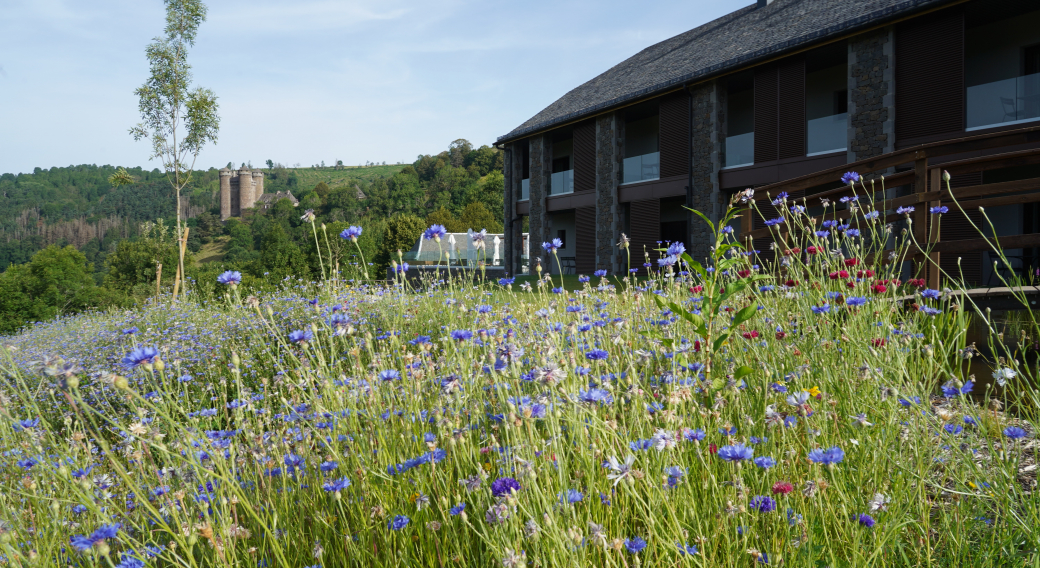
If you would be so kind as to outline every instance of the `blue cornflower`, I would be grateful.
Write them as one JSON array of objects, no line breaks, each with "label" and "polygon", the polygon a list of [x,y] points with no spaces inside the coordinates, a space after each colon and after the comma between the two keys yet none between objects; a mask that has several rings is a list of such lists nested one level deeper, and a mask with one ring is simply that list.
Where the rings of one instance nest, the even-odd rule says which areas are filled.
[{"label": "blue cornflower", "polygon": [[423,232],[423,238],[427,240],[435,240],[439,242],[439,240],[447,235],[447,231],[443,225],[437,224],[433,224]]},{"label": "blue cornflower", "polygon": [[122,366],[127,369],[131,369],[141,365],[151,365],[159,355],[158,350],[152,347],[137,347],[122,359]]},{"label": "blue cornflower", "polygon": [[544,242],[542,243],[542,247],[546,252],[551,253],[555,253],[558,249],[563,248],[562,240],[558,238],[555,238],[550,241]]},{"label": "blue cornflower", "polygon": [[755,465],[763,469],[767,469],[777,465],[774,459],[768,456],[763,456],[754,459]]},{"label": "blue cornflower", "polygon": [[896,209],[896,213],[902,215],[908,215],[915,211],[915,207],[911,206],[902,206]]},{"label": "blue cornflower", "polygon": [[511,492],[517,492],[521,489],[521,485],[513,478],[506,477],[498,479],[491,484],[491,489],[494,496],[497,497],[506,496],[511,494]]},{"label": "blue cornflower", "polygon": [[953,424],[946,424],[943,429],[948,433],[952,435],[959,435],[963,431],[963,427],[961,425]]},{"label": "blue cornflower", "polygon": [[860,196],[846,196],[839,199],[840,203],[847,203],[854,202],[858,201],[859,197]]},{"label": "blue cornflower", "polygon": [[813,462],[828,465],[836,464],[842,462],[844,458],[844,453],[842,449],[836,446],[823,450],[825,449],[816,449],[809,452],[808,459]]},{"label": "blue cornflower", "polygon": [[934,316],[942,313],[942,309],[935,308],[928,306],[920,306],[919,311],[925,314],[930,316]]},{"label": "blue cornflower", "polygon": [[732,226],[728,225],[727,225],[722,228],[722,233],[725,234],[732,234],[734,230]]},{"label": "blue cornflower", "polygon": [[285,465],[287,466],[288,471],[292,472],[296,469],[305,469],[306,465],[306,458],[291,453],[284,456],[283,460]]},{"label": "blue cornflower", "polygon": [[356,242],[362,233],[362,228],[358,226],[350,226],[341,232],[340,237],[344,239],[349,240]]},{"label": "blue cornflower", "polygon": [[466,503],[463,502],[449,509],[449,515],[456,516],[460,514],[464,511],[466,507]]},{"label": "blue cornflower", "polygon": [[625,539],[624,544],[627,551],[631,554],[637,554],[647,547],[647,543],[645,540],[637,536],[630,539]]},{"label": "blue cornflower", "polygon": [[232,286],[239,284],[241,282],[242,276],[240,272],[236,271],[225,271],[217,277],[217,282],[221,284]]},{"label": "blue cornflower", "polygon": [[860,181],[861,177],[857,172],[851,171],[845,173],[841,178],[842,183],[845,184],[851,185],[856,182]]},{"label": "blue cornflower", "polygon": [[339,466],[338,462],[332,461],[326,461],[321,463],[319,467],[320,471],[324,473],[328,473],[336,470]]},{"label": "blue cornflower", "polygon": [[511,285],[515,282],[515,278],[511,278],[507,277],[508,278],[500,278],[498,282],[502,286],[507,286]]},{"label": "blue cornflower", "polygon": [[873,527],[876,523],[875,519],[874,519],[869,515],[864,513],[859,515],[858,520],[859,524],[868,528]]},{"label": "blue cornflower", "polygon": [[693,429],[687,429],[689,428],[683,430],[683,437],[686,441],[693,442],[698,442],[704,440],[706,434],[704,430],[699,428]]},{"label": "blue cornflower", "polygon": [[18,460],[15,464],[26,470],[30,469],[39,463],[37,459],[31,458],[25,458],[27,459]]},{"label": "blue cornflower", "polygon": [[458,341],[462,341],[471,339],[473,335],[471,331],[467,330],[454,330],[450,333],[451,339]]},{"label": "blue cornflower", "polygon": [[815,231],[815,235],[819,238],[824,239],[830,236],[830,232],[826,230],[818,230],[820,231]]},{"label": "blue cornflower", "polygon": [[1010,439],[1019,439],[1023,438],[1027,436],[1027,432],[1023,429],[1019,427],[1015,426],[1009,426],[1003,430],[1003,435]]},{"label": "blue cornflower", "polygon": [[296,343],[305,343],[313,339],[313,333],[308,329],[304,329],[291,332],[288,337],[291,342]]},{"label": "blue cornflower", "polygon": [[14,424],[15,430],[32,429],[38,426],[40,422],[40,418],[36,418],[32,419],[20,420]]},{"label": "blue cornflower", "polygon": [[139,331],[137,327],[133,325],[133,327],[128,328],[121,331],[122,335],[132,335],[138,332]]},{"label": "blue cornflower", "polygon": [[686,251],[684,243],[680,242],[674,242],[667,248],[666,255],[671,256],[678,257],[685,253]]},{"label": "blue cornflower", "polygon": [[120,554],[120,562],[114,566],[116,568],[145,568],[145,564],[143,560],[125,552]]},{"label": "blue cornflower", "polygon": [[573,489],[567,489],[561,497],[561,501],[565,499],[568,503],[572,504],[577,503],[583,500],[583,493],[577,490]]},{"label": "blue cornflower", "polygon": [[937,206],[929,208],[929,212],[934,215],[939,215],[943,214],[948,213],[949,210],[947,206]]},{"label": "blue cornflower", "polygon": [[695,555],[699,552],[696,546],[677,542],[676,544],[679,551],[680,555]]},{"label": "blue cornflower", "polygon": [[407,516],[401,515],[397,515],[388,522],[388,528],[391,530],[398,531],[404,528],[409,524],[410,520]]},{"label": "blue cornflower", "polygon": [[744,460],[752,459],[754,455],[754,449],[738,443],[739,444],[727,445],[719,448],[717,454],[719,458],[726,461],[737,462]]},{"label": "blue cornflower", "polygon": [[932,289],[926,289],[921,292],[922,297],[928,299],[939,299],[941,295],[940,291]]},{"label": "blue cornflower", "polygon": [[598,349],[588,351],[585,355],[587,360],[606,360],[609,355],[607,351]]},{"label": "blue cornflower", "polygon": [[751,498],[750,505],[751,508],[760,512],[771,512],[775,510],[777,505],[775,500],[768,496],[761,495]]},{"label": "blue cornflower", "polygon": [[845,303],[846,305],[856,307],[861,306],[868,302],[868,298],[864,297],[859,297],[854,296],[846,298]]},{"label": "blue cornflower", "polygon": [[795,205],[790,207],[790,211],[793,213],[797,215],[797,214],[805,212],[805,207],[800,205]]},{"label": "blue cornflower", "polygon": [[859,237],[862,235],[861,234],[860,230],[853,228],[845,230],[845,235],[848,237]]},{"label": "blue cornflower", "polygon": [[346,490],[351,485],[351,481],[345,477],[341,477],[341,478],[325,482],[322,487],[325,492],[336,493]]},{"label": "blue cornflower", "polygon": [[771,227],[778,225],[784,222],[784,218],[782,217],[778,217],[778,218],[767,220],[764,222],[766,226]]},{"label": "blue cornflower", "polygon": [[594,271],[594,276],[603,278],[607,275],[607,271],[602,269]]},{"label": "blue cornflower", "polygon": [[872,219],[876,219],[879,217],[880,213],[875,210],[871,210],[873,211],[868,212],[863,215],[865,219],[872,220]]},{"label": "blue cornflower", "polygon": [[779,206],[785,202],[788,199],[789,195],[787,192],[781,192],[770,202],[774,206]]},{"label": "blue cornflower", "polygon": [[390,381],[395,380],[400,378],[400,374],[397,370],[393,369],[388,369],[380,372],[377,376],[383,381]]},{"label": "blue cornflower", "polygon": [[811,309],[814,313],[819,314],[825,314],[829,312],[831,307],[829,304],[825,303],[825,304],[817,306],[812,306]]},{"label": "blue cornflower", "polygon": [[581,275],[578,279],[580,283],[586,283],[590,281],[590,277],[589,277],[585,275]]}]

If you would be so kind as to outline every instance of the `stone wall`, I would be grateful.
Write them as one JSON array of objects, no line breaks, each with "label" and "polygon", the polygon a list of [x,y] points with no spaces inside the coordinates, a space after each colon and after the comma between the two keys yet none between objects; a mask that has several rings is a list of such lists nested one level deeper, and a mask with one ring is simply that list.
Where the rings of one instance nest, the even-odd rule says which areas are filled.
[{"label": "stone wall", "polygon": [[529,260],[531,273],[534,274],[538,259],[541,258],[543,270],[548,267],[540,244],[546,240],[548,233],[548,216],[545,210],[546,198],[549,192],[551,177],[552,140],[549,134],[542,134],[530,138],[529,194],[530,204],[530,256]]},{"label": "stone wall", "polygon": [[[691,90],[693,100],[691,141],[693,152],[691,168],[692,174],[692,201],[688,206],[704,214],[715,222],[720,216],[720,192],[718,177],[721,157],[720,144],[719,87],[716,80],[694,86]],[[710,227],[699,217],[690,212],[688,217],[690,256],[701,262],[710,255],[710,249],[715,240]]]},{"label": "stone wall", "polygon": [[505,228],[505,242],[503,263],[508,273],[512,273],[516,268],[519,256],[515,254],[516,248],[516,239],[514,233],[512,220],[515,216],[515,205],[518,194],[514,186],[516,181],[513,164],[515,157],[514,144],[509,144],[504,147],[503,153],[504,197],[504,207],[503,216]]},{"label": "stone wall", "polygon": [[894,151],[894,97],[893,32],[891,28],[885,28],[851,38],[848,44],[849,77],[848,82],[849,99],[848,106],[849,125],[847,159],[849,163]]},{"label": "stone wall", "polygon": [[595,123],[596,157],[596,240],[595,244],[596,256],[595,269],[617,274],[620,268],[616,244],[620,237],[620,204],[618,200],[618,186],[620,182],[623,138],[623,120],[617,112],[598,116]]}]

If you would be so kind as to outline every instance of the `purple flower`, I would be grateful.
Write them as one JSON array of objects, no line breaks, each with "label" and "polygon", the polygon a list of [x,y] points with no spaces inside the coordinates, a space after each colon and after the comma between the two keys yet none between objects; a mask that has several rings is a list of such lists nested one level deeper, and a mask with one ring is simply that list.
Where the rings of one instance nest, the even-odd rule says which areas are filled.
[{"label": "purple flower", "polygon": [[876,523],[875,519],[874,519],[869,515],[864,513],[859,515],[858,520],[859,524],[868,528],[873,527]]},{"label": "purple flower", "polygon": [[604,404],[610,404],[614,399],[610,392],[604,389],[596,388],[591,388],[587,391],[579,389],[578,399],[582,402]]},{"label": "purple flower", "polygon": [[681,242],[673,242],[668,248],[666,252],[667,256],[671,256],[678,257],[686,252],[685,245]]},{"label": "purple flower", "polygon": [[777,505],[775,500],[768,496],[759,495],[752,498],[750,502],[750,506],[751,508],[760,512],[771,512],[775,510]]},{"label": "purple flower", "polygon": [[449,515],[456,516],[460,514],[464,511],[466,507],[466,503],[463,502],[449,509]]},{"label": "purple flower", "polygon": [[601,278],[606,276],[607,275],[607,271],[602,269],[600,270],[595,270],[594,275]]},{"label": "purple flower", "polygon": [[237,271],[225,271],[217,277],[217,282],[221,284],[234,286],[240,283],[242,278],[241,273]]},{"label": "purple flower", "polygon": [[381,371],[378,375],[382,381],[390,381],[395,380],[400,378],[400,374],[397,370],[391,369]]},{"label": "purple flower", "polygon": [[845,302],[847,306],[857,307],[866,304],[869,298],[863,297],[859,297],[854,296],[846,298]]},{"label": "purple flower", "polygon": [[496,497],[506,496],[521,489],[521,485],[514,478],[505,477],[492,482],[491,486],[492,494]]},{"label": "purple flower", "polygon": [[765,225],[769,227],[772,227],[780,224],[784,222],[784,218],[782,217],[778,217],[778,218],[767,220],[765,221]]},{"label": "purple flower", "polygon": [[542,243],[542,247],[546,252],[551,253],[555,253],[558,249],[563,248],[563,244],[560,238],[556,238],[549,241]]},{"label": "purple flower", "polygon": [[607,360],[609,353],[604,350],[596,349],[586,353],[585,355],[587,360]]},{"label": "purple flower", "polygon": [[409,524],[410,520],[407,516],[401,515],[397,515],[388,522],[388,528],[391,530],[398,531],[404,528]]},{"label": "purple flower", "polygon": [[34,428],[38,426],[40,422],[40,418],[21,420],[15,423],[15,430],[19,430],[30,429]]},{"label": "purple flower", "polygon": [[734,461],[738,462],[742,460],[748,460],[753,458],[754,454],[753,448],[739,444],[727,445],[719,448],[717,454],[719,458],[728,461]]},{"label": "purple flower", "polygon": [[948,433],[952,435],[958,435],[963,431],[963,427],[961,425],[953,424],[944,424],[944,430]]},{"label": "purple flower", "polygon": [[768,456],[763,456],[754,459],[755,465],[763,469],[767,469],[777,465],[774,459]]},{"label": "purple flower", "polygon": [[627,551],[631,554],[637,554],[647,547],[647,543],[645,540],[637,536],[630,539],[625,539],[624,544]]},{"label": "purple flower", "polygon": [[947,213],[949,211],[947,206],[936,206],[929,208],[929,212],[934,215],[939,215]]},{"label": "purple flower", "polygon": [[423,234],[423,238],[427,240],[436,240],[438,241],[442,238],[447,235],[447,230],[443,225],[437,224],[432,224],[429,228],[425,230]]},{"label": "purple flower", "polygon": [[857,172],[851,171],[845,173],[841,178],[842,183],[850,185],[856,182],[860,181],[861,177]]},{"label": "purple flower", "polygon": [[822,449],[816,449],[809,452],[808,459],[813,462],[828,465],[836,464],[842,462],[844,458],[844,453],[842,449],[836,446],[824,450]]},{"label": "purple flower", "polygon": [[515,278],[503,278],[499,279],[499,284],[503,286],[507,286],[511,285],[515,282]]},{"label": "purple flower", "polygon": [[338,479],[325,482],[322,487],[325,492],[336,493],[346,490],[351,484],[350,479],[343,477]]},{"label": "purple flower", "polygon": [[896,209],[896,213],[902,215],[908,215],[914,212],[915,208],[912,206],[902,206]]},{"label": "purple flower", "polygon": [[356,226],[351,226],[341,232],[340,237],[344,239],[349,240],[356,242],[362,233],[362,227]]},{"label": "purple flower", "polygon": [[462,341],[471,339],[473,335],[471,331],[467,330],[455,330],[450,333],[451,338],[457,341]]},{"label": "purple flower", "polygon": [[583,500],[583,495],[580,491],[573,489],[568,489],[561,497],[561,501],[564,500],[571,504],[577,503]]}]

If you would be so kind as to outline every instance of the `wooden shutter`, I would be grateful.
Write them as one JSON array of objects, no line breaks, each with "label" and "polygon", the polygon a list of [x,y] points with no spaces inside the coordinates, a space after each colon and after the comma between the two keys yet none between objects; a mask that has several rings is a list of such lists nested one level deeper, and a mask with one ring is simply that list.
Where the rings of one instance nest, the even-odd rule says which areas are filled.
[{"label": "wooden shutter", "polygon": [[[970,224],[969,219],[981,228],[982,216],[978,209],[970,209],[965,202],[966,211],[962,212],[951,207],[949,213],[942,215],[940,222],[940,242],[981,238],[978,231]],[[982,284],[982,251],[977,251],[956,253],[940,253],[939,266],[954,279],[959,279],[961,272],[968,284]],[[958,268],[958,258],[960,258],[960,265]]]},{"label": "wooden shutter", "polygon": [[573,130],[573,144],[574,192],[595,191],[595,169],[596,157],[595,124],[593,119],[577,124]]},{"label": "wooden shutter", "polygon": [[575,209],[576,232],[575,239],[576,270],[578,274],[590,275],[595,269],[595,260],[596,249],[595,245],[596,223],[596,212],[595,207],[583,207]]},{"label": "wooden shutter", "polygon": [[806,155],[805,83],[805,63],[803,57],[791,57],[779,63],[778,71],[778,155],[780,159],[800,157]]},{"label": "wooden shutter", "polygon": [[639,274],[646,274],[646,269],[641,266],[645,263],[644,250],[650,253],[651,262],[655,264],[659,254],[653,251],[658,247],[657,242],[660,238],[660,199],[655,199],[630,202],[629,216],[630,240],[631,267],[640,269]]},{"label": "wooden shutter", "polygon": [[661,98],[659,109],[660,177],[664,178],[689,174],[690,148],[689,117],[689,97],[684,91]]},{"label": "wooden shutter", "polygon": [[895,127],[897,143],[922,137],[961,133],[964,128],[964,14],[958,6],[938,13],[911,20],[897,27],[895,49]]},{"label": "wooden shutter", "polygon": [[759,163],[773,161],[778,159],[778,71],[776,65],[770,64],[755,69],[754,86],[754,162]]}]

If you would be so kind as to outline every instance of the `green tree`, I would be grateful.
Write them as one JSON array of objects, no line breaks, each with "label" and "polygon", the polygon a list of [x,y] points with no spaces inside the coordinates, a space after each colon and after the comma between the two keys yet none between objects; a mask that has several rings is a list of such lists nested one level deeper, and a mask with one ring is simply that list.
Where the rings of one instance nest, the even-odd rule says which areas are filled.
[{"label": "green tree", "polygon": [[161,222],[157,224],[147,224],[138,238],[120,241],[115,251],[107,257],[108,270],[105,279],[105,287],[138,297],[147,297],[154,293],[158,263],[163,265],[163,283],[171,283],[174,278],[171,268],[175,268],[179,259],[178,248],[164,225]]},{"label": "green tree", "polygon": [[427,226],[421,218],[410,214],[395,216],[387,220],[382,242],[375,263],[382,273],[392,262],[398,259],[397,253],[398,249],[404,252],[410,250]]},{"label": "green tree", "polygon": [[266,164],[269,170],[273,170],[274,168],[274,164],[273,160],[269,159],[267,161],[266,159]]},{"label": "green tree", "polygon": [[326,201],[331,191],[329,186],[324,182],[319,182],[314,188],[314,192],[319,196],[323,203]]},{"label": "green tree", "polygon": [[450,233],[465,232],[458,219],[454,216],[452,212],[444,207],[441,208],[428,214],[425,220],[427,227],[435,224],[443,225]]},{"label": "green tree", "polygon": [[465,232],[469,229],[479,232],[482,228],[491,233],[499,233],[503,232],[503,226],[501,220],[501,216],[492,214],[482,202],[474,201],[467,205],[458,219],[459,232]]},{"label": "green tree", "polygon": [[306,278],[309,272],[306,260],[298,246],[292,242],[286,232],[279,223],[271,223],[263,237],[259,260],[260,269],[266,273],[266,278],[270,281],[278,281],[290,276]]},{"label": "green tree", "polygon": [[[136,141],[151,138],[152,150],[151,158],[160,160],[174,189],[176,201],[176,236],[179,241],[183,238],[181,192],[190,182],[195,161],[207,142],[216,142],[219,125],[217,98],[212,91],[202,88],[191,89],[191,67],[187,61],[187,49],[194,45],[198,27],[205,20],[207,9],[200,0],[165,0],[166,8],[165,36],[155,38],[145,51],[150,65],[150,75],[144,85],[136,90],[142,122],[129,130]],[[178,275],[184,275],[184,257],[180,253],[177,265]]]}]

